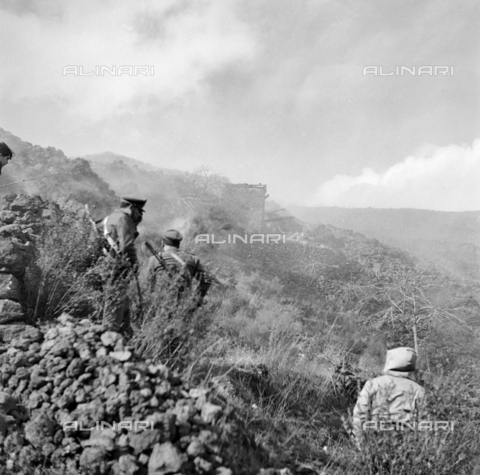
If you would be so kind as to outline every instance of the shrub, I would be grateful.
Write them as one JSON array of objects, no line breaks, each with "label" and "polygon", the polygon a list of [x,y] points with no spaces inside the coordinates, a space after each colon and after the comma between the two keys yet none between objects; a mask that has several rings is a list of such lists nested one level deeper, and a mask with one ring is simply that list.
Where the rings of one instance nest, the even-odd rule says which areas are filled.
[{"label": "shrub", "polygon": [[137,318],[133,320],[133,324],[136,328],[132,343],[139,354],[156,362],[161,362],[172,368],[183,370],[197,357],[197,347],[201,347],[201,342],[204,337],[210,321],[206,312],[198,307],[197,283],[193,282],[191,287],[184,290],[179,297],[178,284],[166,274],[158,273],[155,289],[150,290],[145,282],[142,291],[144,296],[142,312],[136,311]]},{"label": "shrub", "polygon": [[27,316],[28,321],[32,323],[39,321],[51,320],[59,316],[65,311],[76,317],[91,317],[99,314],[103,306],[102,291],[102,284],[109,267],[108,263],[102,257],[102,240],[94,234],[90,223],[87,218],[71,213],[64,213],[51,223],[45,224],[42,232],[35,242],[35,251],[27,265],[25,279]]}]

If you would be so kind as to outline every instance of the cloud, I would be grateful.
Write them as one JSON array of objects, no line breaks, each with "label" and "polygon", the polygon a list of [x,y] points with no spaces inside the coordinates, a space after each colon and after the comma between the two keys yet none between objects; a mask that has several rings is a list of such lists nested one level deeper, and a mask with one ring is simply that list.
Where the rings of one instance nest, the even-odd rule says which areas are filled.
[{"label": "cloud", "polygon": [[337,175],[319,187],[309,205],[317,206],[365,207],[388,208],[414,208],[451,211],[480,210],[480,139],[476,139],[470,147],[453,145],[437,148],[425,147],[415,156],[409,156],[402,162],[394,165],[381,174],[369,168],[364,168],[359,176]]},{"label": "cloud", "polygon": [[[18,3],[6,2],[0,10],[1,26],[0,33],[0,56],[2,60],[2,73],[0,79],[0,98],[7,95],[10,101],[18,101],[45,98],[60,102],[70,116],[80,114],[92,120],[103,119],[120,112],[135,100],[140,108],[150,101],[155,100],[171,103],[179,100],[183,102],[188,94],[209,93],[204,83],[209,74],[230,65],[250,60],[256,53],[255,39],[248,27],[237,18],[234,0],[186,2],[172,0],[132,2],[122,2],[87,0],[80,3],[70,0],[24,0]],[[80,66],[85,74],[95,70],[95,66],[118,67],[124,65],[153,65],[154,76],[114,76],[107,72],[102,76],[89,76],[63,75],[64,66]]]}]

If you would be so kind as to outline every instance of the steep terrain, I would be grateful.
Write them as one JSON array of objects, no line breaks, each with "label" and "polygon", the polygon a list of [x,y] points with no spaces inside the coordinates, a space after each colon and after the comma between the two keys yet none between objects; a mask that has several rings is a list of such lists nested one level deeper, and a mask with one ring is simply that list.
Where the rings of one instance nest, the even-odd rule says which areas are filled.
[{"label": "steep terrain", "polygon": [[105,181],[92,170],[88,161],[82,158],[68,159],[62,151],[51,147],[43,147],[29,143],[0,128],[0,140],[8,144],[15,154],[8,166],[3,168],[0,183],[1,194],[10,193],[40,194],[43,198],[65,204],[69,203],[76,207],[80,204],[89,204],[95,215],[102,216],[118,204],[118,199],[114,192]]},{"label": "steep terrain", "polygon": [[116,162],[122,162],[129,167],[142,169],[153,172],[157,172],[159,171],[165,174],[176,175],[185,174],[181,171],[172,169],[158,167],[145,162],[121,155],[115,154],[111,152],[104,152],[104,153],[85,155],[84,158],[90,162],[93,170],[101,176],[109,171],[109,167]]},{"label": "steep terrain", "polygon": [[[290,222],[286,242],[258,244],[198,244],[194,251],[226,285],[213,286],[202,308],[184,314],[181,306],[171,305],[166,287],[151,289],[143,278],[148,254],[143,245],[146,239],[158,246],[157,231],[173,225],[186,233],[186,247],[192,250],[194,234],[215,232],[217,240],[234,232],[241,233],[246,213],[240,203],[226,201],[221,191],[226,179],[208,173],[172,174],[145,168],[123,157],[102,161],[98,176],[85,159],[67,159],[61,151],[33,146],[3,131],[3,137],[17,154],[4,171],[0,184],[23,178],[22,172],[66,172],[65,182],[35,180],[5,187],[5,192],[29,187],[42,198],[5,193],[0,205],[3,290],[0,300],[12,300],[37,328],[18,324],[17,315],[1,329],[0,360],[0,467],[11,474],[46,474],[74,473],[136,474],[199,473],[209,475],[248,474],[341,474],[352,473],[358,454],[347,438],[340,417],[348,415],[362,382],[382,368],[386,347],[413,345],[412,325],[415,320],[425,382],[433,381],[428,393],[436,393],[436,379],[459,392],[448,399],[455,420],[477,421],[478,340],[480,321],[480,290],[478,280],[456,277],[409,254],[363,234],[327,224],[309,225],[297,220]],[[145,223],[137,240],[141,269],[139,280],[128,288],[135,331],[134,338],[128,342],[97,325],[104,306],[103,284],[110,269],[88,220],[77,211],[82,203],[96,204],[95,214],[108,212],[118,204],[115,192],[147,195],[148,201]],[[447,473],[470,475],[475,453],[462,453],[468,441],[475,446],[475,434],[462,428],[447,445],[436,466],[455,465],[460,458],[467,471]],[[101,419],[108,424],[144,418],[155,425],[152,431],[104,428],[96,431],[67,430],[63,424],[75,418],[89,425]],[[454,382],[443,379],[445,371],[465,378]],[[453,243],[460,228],[454,225],[447,238]],[[474,230],[466,223],[464,231],[474,240]],[[271,221],[270,232],[278,232],[278,222]],[[55,198],[62,206],[46,202],[45,198]],[[27,309],[22,298],[29,293]]]}]

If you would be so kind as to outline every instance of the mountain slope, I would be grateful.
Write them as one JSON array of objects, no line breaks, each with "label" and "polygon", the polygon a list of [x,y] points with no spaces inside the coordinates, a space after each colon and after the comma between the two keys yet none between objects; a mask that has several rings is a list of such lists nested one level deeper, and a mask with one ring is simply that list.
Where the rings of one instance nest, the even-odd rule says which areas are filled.
[{"label": "mountain slope", "polygon": [[53,147],[43,147],[29,143],[0,128],[0,141],[4,141],[14,151],[14,156],[9,165],[2,170],[0,185],[3,193],[15,193],[38,194],[47,199],[56,201],[60,203],[65,202],[89,204],[96,215],[104,215],[118,204],[118,198],[106,182],[92,170],[88,161],[82,158],[68,159],[62,151]]},{"label": "mountain slope", "polygon": [[419,258],[424,259],[462,278],[475,279],[480,279],[480,211],[462,212],[443,212],[426,210],[406,209],[360,209],[328,207],[311,208],[294,206],[290,209],[297,217],[313,224],[329,224],[361,233],[368,237],[377,239],[387,244],[404,249]]}]

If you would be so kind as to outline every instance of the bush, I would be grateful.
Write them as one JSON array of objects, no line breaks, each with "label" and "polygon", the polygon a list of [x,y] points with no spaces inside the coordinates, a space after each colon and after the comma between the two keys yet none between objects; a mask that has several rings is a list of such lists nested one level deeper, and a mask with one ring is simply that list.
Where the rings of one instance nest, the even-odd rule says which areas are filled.
[{"label": "bush", "polygon": [[103,308],[102,284],[108,272],[109,264],[102,257],[102,240],[94,233],[87,217],[73,213],[64,213],[51,223],[45,224],[42,232],[35,242],[35,251],[26,268],[25,280],[27,319],[30,323],[53,320],[64,312],[68,312],[73,316],[81,318],[98,316]]},{"label": "bush", "polygon": [[201,346],[202,338],[204,337],[210,321],[205,310],[198,307],[197,282],[193,282],[191,287],[186,289],[179,296],[178,285],[175,281],[169,278],[167,274],[159,273],[157,277],[156,285],[153,290],[148,289],[148,284],[144,283],[142,291],[144,296],[142,312],[137,312],[138,317],[132,321],[136,328],[132,343],[139,354],[156,362],[161,362],[171,368],[183,370],[196,358],[197,348]]}]

